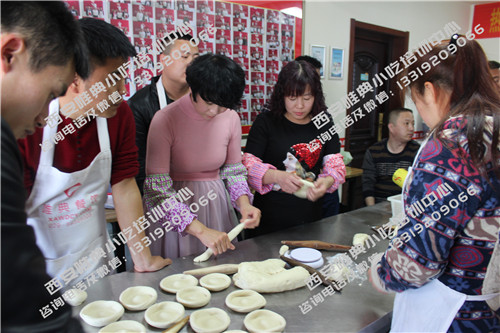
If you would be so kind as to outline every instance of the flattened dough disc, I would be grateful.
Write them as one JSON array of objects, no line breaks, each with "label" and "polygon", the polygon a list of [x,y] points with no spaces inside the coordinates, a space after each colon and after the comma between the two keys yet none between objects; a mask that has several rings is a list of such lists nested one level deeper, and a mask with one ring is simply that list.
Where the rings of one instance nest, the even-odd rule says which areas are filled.
[{"label": "flattened dough disc", "polygon": [[266,304],[266,299],[260,294],[255,291],[251,290],[237,290],[232,292],[227,296],[225,300],[225,304],[234,311],[242,313],[247,313],[265,306]]},{"label": "flattened dough disc", "polygon": [[280,315],[272,311],[263,309],[261,310],[256,310],[248,314],[244,319],[244,324],[248,331],[252,333],[271,332],[282,332],[286,325],[286,320]]},{"label": "flattened dough disc", "polygon": [[166,328],[182,319],[183,315],[184,317],[185,310],[183,305],[176,302],[166,301],[152,305],[148,308],[145,313],[145,319],[148,324],[155,327],[160,328]]},{"label": "flattened dough disc", "polygon": [[231,279],[228,275],[220,273],[211,273],[200,278],[200,285],[211,291],[215,291],[214,292],[223,290],[227,288],[231,285]]},{"label": "flattened dough disc", "polygon": [[176,295],[176,300],[183,305],[190,308],[197,308],[202,307],[209,303],[211,296],[210,292],[205,288],[197,286],[192,286],[194,287],[189,287],[179,290]]},{"label": "flattened dough disc", "polygon": [[83,307],[80,312],[80,317],[88,324],[95,327],[100,327],[105,326],[111,323],[116,321],[124,314],[124,310],[123,306],[119,303],[115,301],[105,301],[101,300],[92,302]]},{"label": "flattened dough disc", "polygon": [[124,320],[122,321],[118,321],[110,324],[102,328],[99,332],[100,333],[120,333],[124,332],[131,333],[146,333],[147,331],[146,327],[140,323],[136,321],[130,320]]},{"label": "flattened dough disc", "polygon": [[206,308],[208,309],[198,310],[193,312],[190,317],[190,324],[193,330],[198,333],[218,333],[222,332],[229,326],[230,322],[230,318],[228,314],[223,310],[218,308]]},{"label": "flattened dough disc", "polygon": [[133,287],[130,287],[126,289],[120,294],[119,299],[120,303],[127,309],[133,311],[139,311],[147,309],[151,305],[156,302],[158,296],[156,290],[150,287],[146,286],[137,286]]},{"label": "flattened dough disc", "polygon": [[165,291],[171,293],[177,293],[181,289],[192,286],[198,286],[198,279],[191,275],[179,274],[174,274],[169,276],[168,276],[161,280],[160,284],[160,288]]},{"label": "flattened dough disc", "polygon": [[87,298],[87,292],[76,288],[72,289],[70,289],[66,291],[63,295],[64,300],[69,304],[72,306],[77,306],[83,303]]}]

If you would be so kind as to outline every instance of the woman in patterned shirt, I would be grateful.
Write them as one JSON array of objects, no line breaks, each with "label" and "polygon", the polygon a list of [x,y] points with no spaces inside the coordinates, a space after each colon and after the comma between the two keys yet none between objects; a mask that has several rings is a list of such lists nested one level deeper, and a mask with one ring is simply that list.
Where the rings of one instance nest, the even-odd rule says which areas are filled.
[{"label": "woman in patterned shirt", "polygon": [[499,331],[500,273],[499,235],[500,221],[500,150],[499,141],[500,119],[500,99],[488,70],[487,60],[479,44],[462,36],[454,35],[451,40],[436,45],[427,54],[421,49],[411,57],[416,61],[408,67],[408,75],[400,81],[409,86],[412,98],[423,120],[433,130],[417,156],[405,183],[403,194],[406,219],[380,260],[374,260],[370,275],[373,285],[381,291],[396,291],[391,331],[460,332],[495,332]]}]

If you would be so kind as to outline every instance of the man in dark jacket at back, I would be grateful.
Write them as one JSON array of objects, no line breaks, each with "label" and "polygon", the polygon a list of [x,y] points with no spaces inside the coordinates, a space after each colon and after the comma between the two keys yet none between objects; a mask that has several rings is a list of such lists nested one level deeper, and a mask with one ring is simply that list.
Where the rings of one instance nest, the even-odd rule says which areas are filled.
[{"label": "man in dark jacket at back", "polygon": [[145,178],[145,166],[147,143],[147,138],[150,124],[156,112],[174,101],[187,94],[189,91],[185,73],[187,67],[199,53],[198,48],[192,45],[191,40],[192,36],[188,34],[178,37],[174,31],[170,35],[171,40],[177,38],[174,42],[167,46],[160,56],[160,60],[163,70],[161,75],[153,78],[151,84],[143,88],[137,92],[128,100],[128,104],[133,111],[136,124],[136,144],[139,150],[139,162],[140,166],[139,173],[136,177],[137,184],[142,196],[143,192],[143,185]]}]

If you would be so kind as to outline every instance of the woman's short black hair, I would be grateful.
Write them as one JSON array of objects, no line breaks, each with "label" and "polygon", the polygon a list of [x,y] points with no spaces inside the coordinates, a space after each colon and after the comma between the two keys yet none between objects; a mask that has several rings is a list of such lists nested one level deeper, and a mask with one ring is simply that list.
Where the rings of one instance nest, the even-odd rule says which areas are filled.
[{"label": "woman's short black hair", "polygon": [[286,113],[285,104],[285,97],[295,96],[299,96],[303,95],[309,86],[310,91],[315,100],[311,112],[311,116],[313,117],[322,111],[327,110],[321,84],[320,77],[316,70],[310,63],[303,61],[293,61],[284,66],[279,74],[278,79],[273,91],[270,101],[270,111],[276,115],[282,116]]},{"label": "woman's short black hair", "polygon": [[239,106],[245,87],[245,74],[242,68],[230,58],[220,55],[206,54],[196,58],[186,69],[186,80],[191,89],[195,101],[198,94],[204,101],[213,103],[217,105],[231,109],[235,109]]}]

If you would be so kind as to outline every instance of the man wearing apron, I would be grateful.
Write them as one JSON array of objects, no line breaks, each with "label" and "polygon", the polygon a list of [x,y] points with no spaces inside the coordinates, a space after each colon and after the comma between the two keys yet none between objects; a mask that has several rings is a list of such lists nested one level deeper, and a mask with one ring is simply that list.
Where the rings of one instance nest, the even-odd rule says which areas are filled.
[{"label": "man wearing apron", "polygon": [[[122,231],[131,226],[133,222],[143,215],[141,198],[134,179],[138,168],[136,150],[133,140],[134,128],[131,112],[125,103],[120,104],[122,94],[126,93],[123,79],[103,90],[92,89],[99,82],[106,82],[109,73],[117,73],[117,68],[136,52],[127,37],[117,28],[98,19],[85,18],[80,20],[91,58],[91,75],[86,79],[76,76],[65,96],[53,101],[49,108],[48,125],[19,142],[25,165],[25,182],[29,195],[26,207],[28,222],[35,230],[37,242],[45,257],[49,274],[60,279],[66,288],[82,282],[90,286],[97,269],[108,263],[113,254],[106,245],[108,239],[104,209],[108,187],[111,182],[118,222]],[[152,256],[147,246],[140,253],[131,251],[136,271],[152,271],[160,269],[171,262],[167,259]],[[144,232],[137,232],[136,228],[131,228],[135,236],[130,243],[134,243],[144,237]],[[65,134],[54,147],[50,142],[59,133]],[[86,107],[79,109],[72,101],[85,101]],[[108,101],[108,108],[103,107],[102,100]]]},{"label": "man wearing apron", "polygon": [[[143,192],[143,185],[145,178],[145,164],[147,145],[147,140],[150,124],[155,114],[158,110],[162,109],[172,102],[187,94],[189,90],[186,80],[185,73],[186,68],[199,53],[198,48],[193,46],[190,42],[192,36],[187,34],[180,37],[172,44],[165,48],[160,58],[163,68],[162,75],[153,78],[151,84],[143,88],[134,94],[128,101],[128,103],[133,112],[136,126],[136,144],[139,150],[139,173],[136,177],[137,184],[142,195]],[[178,60],[172,57],[166,58],[166,56],[171,55],[174,51],[181,52],[182,56]],[[190,52],[185,53],[186,45],[190,48]],[[178,35],[170,34],[172,41]],[[164,40],[169,41],[168,37]]]}]

